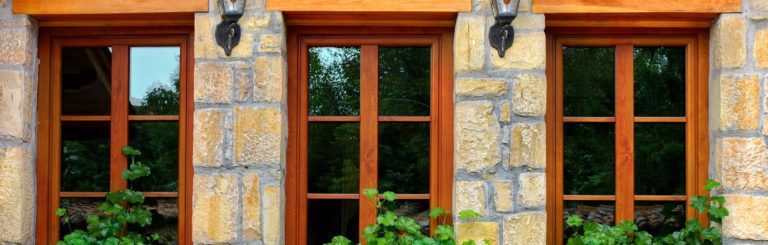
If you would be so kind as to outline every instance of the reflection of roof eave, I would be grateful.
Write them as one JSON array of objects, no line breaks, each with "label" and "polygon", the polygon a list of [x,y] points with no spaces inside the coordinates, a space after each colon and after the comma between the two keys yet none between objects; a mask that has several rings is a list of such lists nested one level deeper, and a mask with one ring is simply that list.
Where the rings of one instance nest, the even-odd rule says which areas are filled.
[{"label": "reflection of roof eave", "polygon": [[[111,90],[110,79],[111,73],[110,60],[108,60],[104,52],[100,52],[96,53],[93,48],[85,48],[85,52],[96,71],[98,78],[100,82],[106,89],[111,94]],[[110,71],[109,77],[106,71]]]}]

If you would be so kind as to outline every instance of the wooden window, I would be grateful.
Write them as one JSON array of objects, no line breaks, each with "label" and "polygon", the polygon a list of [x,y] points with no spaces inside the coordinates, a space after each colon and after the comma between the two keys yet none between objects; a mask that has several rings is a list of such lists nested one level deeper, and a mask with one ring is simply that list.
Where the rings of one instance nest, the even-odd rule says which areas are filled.
[{"label": "wooden window", "polygon": [[[159,233],[164,242],[184,244],[189,242],[191,177],[190,151],[192,99],[191,65],[192,61],[191,32],[189,28],[111,31],[103,29],[62,29],[41,29],[40,44],[39,127],[38,166],[37,244],[51,244],[73,229],[85,229],[85,216],[96,213],[96,208],[107,192],[130,188],[144,192],[146,198],[145,205],[153,213],[153,223],[147,229]],[[139,159],[151,168],[152,175],[131,183],[122,179],[121,173],[129,164],[128,160],[121,152],[121,148],[129,144],[143,152]],[[67,208],[71,217],[69,226],[54,215],[58,207]]]},{"label": "wooden window", "polygon": [[659,235],[684,227],[685,221],[695,216],[695,211],[687,204],[693,196],[705,194],[703,188],[707,175],[708,162],[707,107],[708,90],[707,85],[708,41],[707,32],[698,30],[654,30],[653,34],[643,35],[643,31],[589,30],[590,36],[573,29],[568,30],[553,28],[548,31],[548,98],[549,112],[546,119],[548,126],[548,191],[549,243],[562,244],[573,231],[565,229],[564,221],[570,215],[578,215],[585,219],[610,224],[626,220],[634,220],[640,229]]},{"label": "wooden window", "polygon": [[289,140],[287,176],[286,244],[321,244],[329,241],[335,235],[344,235],[356,241],[366,225],[375,223],[377,209],[360,193],[362,189],[371,188],[398,193],[398,210],[416,219],[428,231],[435,228],[436,221],[428,219],[428,209],[436,207],[451,208],[453,106],[452,63],[452,31],[442,29],[422,29],[414,31],[379,28],[374,32],[369,29],[326,29],[293,27],[289,31]]}]

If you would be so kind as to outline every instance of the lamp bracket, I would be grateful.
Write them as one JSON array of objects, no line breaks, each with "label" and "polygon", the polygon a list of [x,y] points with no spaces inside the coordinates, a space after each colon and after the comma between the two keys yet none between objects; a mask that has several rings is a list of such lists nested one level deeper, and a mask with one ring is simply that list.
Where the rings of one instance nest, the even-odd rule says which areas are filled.
[{"label": "lamp bracket", "polygon": [[516,16],[500,16],[496,18],[496,23],[490,28],[489,33],[489,39],[491,46],[497,50],[499,57],[504,58],[506,50],[511,47],[514,41],[514,29],[511,24]]}]

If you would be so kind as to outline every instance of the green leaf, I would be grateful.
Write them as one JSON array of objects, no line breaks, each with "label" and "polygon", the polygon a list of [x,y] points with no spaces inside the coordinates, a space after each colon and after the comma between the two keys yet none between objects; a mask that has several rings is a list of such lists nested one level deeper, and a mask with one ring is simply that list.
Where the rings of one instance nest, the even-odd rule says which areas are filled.
[{"label": "green leaf", "polygon": [[444,241],[448,240],[453,238],[454,234],[454,231],[452,227],[448,225],[438,225],[436,229],[435,230],[435,234],[439,240]]},{"label": "green leaf", "polygon": [[377,223],[386,226],[394,226],[394,224],[398,217],[392,212],[391,211],[387,211],[386,213],[377,217]]},{"label": "green leaf", "polygon": [[707,182],[704,187],[705,190],[710,191],[715,188],[720,186],[721,184],[718,182],[712,179],[708,179]]},{"label": "green leaf", "polygon": [[67,209],[63,208],[57,208],[56,211],[56,216],[59,217],[65,216],[67,212]]},{"label": "green leaf", "polygon": [[122,148],[122,153],[127,156],[135,157],[136,156],[140,156],[141,154],[142,153],[138,150],[130,146],[126,146]]},{"label": "green leaf", "polygon": [[374,199],[376,198],[378,194],[378,190],[374,189],[363,189],[362,194],[363,192],[363,195],[370,199]]},{"label": "green leaf", "polygon": [[690,205],[694,208],[695,208],[698,213],[702,213],[706,211],[707,211],[708,207],[707,200],[706,202],[706,197],[700,196],[696,196],[691,199],[691,203]]},{"label": "green leaf", "polygon": [[443,215],[447,215],[449,213],[443,209],[439,207],[435,207],[437,208],[432,209],[429,214],[430,218],[434,219],[439,217]]},{"label": "green leaf", "polygon": [[579,216],[575,215],[572,215],[568,217],[566,221],[566,225],[569,227],[579,227],[581,226],[583,221]]},{"label": "green leaf", "polygon": [[383,198],[386,200],[391,202],[396,200],[396,195],[395,193],[390,191],[385,191],[387,192],[382,193]]},{"label": "green leaf", "polygon": [[348,245],[352,243],[352,241],[343,236],[337,236],[333,237],[331,242],[330,243],[326,243],[326,245]]},{"label": "green leaf", "polygon": [[462,220],[466,220],[470,219],[477,218],[481,217],[481,215],[473,210],[463,210],[459,212],[459,218]]}]

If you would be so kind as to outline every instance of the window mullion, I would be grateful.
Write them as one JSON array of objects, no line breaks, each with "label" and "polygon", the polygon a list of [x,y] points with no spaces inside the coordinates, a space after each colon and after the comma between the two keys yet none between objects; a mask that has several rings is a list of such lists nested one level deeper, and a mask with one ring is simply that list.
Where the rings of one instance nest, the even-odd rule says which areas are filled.
[{"label": "window mullion", "polygon": [[127,187],[127,182],[121,178],[121,171],[127,167],[127,159],[123,155],[121,149],[128,144],[128,102],[129,50],[129,46],[112,46],[112,68],[111,75],[112,79],[111,90],[111,108],[110,165],[110,191],[116,191]]},{"label": "window mullion", "polygon": [[615,107],[616,113],[616,132],[615,136],[616,152],[616,223],[627,220],[633,220],[634,216],[634,82],[633,45],[616,45],[616,99]]},{"label": "window mullion", "polygon": [[[377,188],[378,176],[377,166],[378,154],[378,58],[378,46],[374,45],[363,45],[361,48],[361,68],[360,91],[360,185],[360,190],[368,188]],[[362,232],[367,225],[376,223],[376,209],[364,196],[360,196],[360,227],[359,231]]]}]

